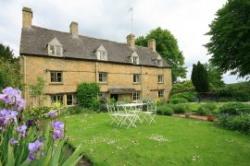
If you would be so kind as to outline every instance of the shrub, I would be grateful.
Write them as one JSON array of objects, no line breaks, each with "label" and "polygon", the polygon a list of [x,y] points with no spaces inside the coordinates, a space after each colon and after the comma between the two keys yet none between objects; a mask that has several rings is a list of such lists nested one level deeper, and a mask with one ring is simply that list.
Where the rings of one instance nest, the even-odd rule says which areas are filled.
[{"label": "shrub", "polygon": [[231,101],[229,100],[246,101],[250,101],[250,82],[245,82],[241,83],[231,84],[224,86],[226,87],[220,88],[216,90],[215,91],[216,96],[219,97],[219,101],[224,100]]},{"label": "shrub", "polygon": [[183,98],[171,98],[169,101],[170,104],[177,104],[182,103],[186,103],[189,101],[187,99]]},{"label": "shrub", "polygon": [[161,105],[157,107],[157,114],[162,115],[166,115],[171,116],[173,114],[173,110],[172,107],[168,106],[170,105],[164,104],[166,105]]},{"label": "shrub", "polygon": [[171,94],[177,94],[175,93],[186,92],[195,91],[194,87],[191,81],[183,81],[185,82],[181,82],[173,84],[173,88],[172,89]]},{"label": "shrub", "polygon": [[95,110],[99,109],[99,104],[98,97],[100,90],[98,84],[94,83],[82,83],[78,85],[77,90],[77,99],[79,106],[86,108],[88,108],[95,109]]},{"label": "shrub", "polygon": [[196,114],[206,116],[204,115],[209,115],[214,114],[217,107],[215,104],[211,103],[205,103],[207,104],[202,104],[198,109],[196,112]]},{"label": "shrub", "polygon": [[220,106],[219,113],[220,114],[235,115],[239,115],[245,113],[250,113],[250,105],[236,102],[237,103],[230,103],[226,104],[221,107]]},{"label": "shrub", "polygon": [[37,119],[46,117],[46,113],[47,113],[52,109],[49,107],[44,106],[42,107],[33,107],[26,110],[24,114],[28,117],[34,119],[32,118]]},{"label": "shrub", "polygon": [[187,105],[183,104],[175,104],[177,105],[172,105],[172,106],[174,113],[178,114],[182,114],[186,112],[189,112],[189,107]]},{"label": "shrub", "polygon": [[198,100],[197,93],[195,92],[184,92],[182,93],[178,93],[171,96],[171,99],[178,98],[183,98],[190,102],[193,102]]},{"label": "shrub", "polygon": [[250,105],[241,103],[229,103],[224,105],[219,109],[218,120],[218,124],[223,127],[228,129],[241,131],[244,132],[250,133]]},{"label": "shrub", "polygon": [[225,115],[221,115],[218,117],[218,121],[217,123],[221,126],[228,129],[241,131],[242,132],[250,133],[250,114],[235,115],[233,116],[226,115],[224,114]]}]

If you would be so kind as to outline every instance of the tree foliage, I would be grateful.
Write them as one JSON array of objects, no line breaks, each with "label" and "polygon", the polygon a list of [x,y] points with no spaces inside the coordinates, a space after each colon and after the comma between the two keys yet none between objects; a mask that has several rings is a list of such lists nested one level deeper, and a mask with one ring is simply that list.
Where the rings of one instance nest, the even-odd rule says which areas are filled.
[{"label": "tree foliage", "polygon": [[192,82],[197,92],[201,93],[203,92],[207,92],[209,91],[208,74],[204,65],[199,62],[198,63],[193,65],[192,75],[191,76]]},{"label": "tree foliage", "polygon": [[250,0],[229,0],[221,9],[217,11],[216,16],[217,16],[210,26],[210,30],[207,34],[211,36],[211,40],[206,46],[210,54],[212,54],[212,62],[220,68],[224,72],[231,71],[235,74],[238,73],[241,77],[250,75],[250,66],[249,68],[250,60]]},{"label": "tree foliage", "polygon": [[0,44],[0,90],[7,86],[17,87],[18,88],[22,88],[20,70],[20,66],[17,58],[14,57],[13,52],[10,48]]},{"label": "tree foliage", "polygon": [[145,36],[141,36],[136,39],[136,44],[139,45],[147,47],[146,46],[149,39],[155,39],[156,41],[156,49],[159,54],[171,65],[172,65],[172,80],[175,81],[176,81],[178,77],[185,78],[186,76],[186,67],[184,67],[184,57],[179,49],[177,42],[177,41],[173,35],[172,36],[171,32],[166,29],[162,29],[159,27],[158,27]]},{"label": "tree foliage", "polygon": [[12,62],[13,62],[17,59],[14,57],[13,51],[7,46],[2,45],[4,44],[0,44],[0,60]]},{"label": "tree foliage", "polygon": [[208,75],[209,88],[212,89],[216,89],[224,86],[225,85],[223,80],[222,79],[222,72],[218,67],[213,65],[214,64],[208,63],[204,65],[207,71]]}]

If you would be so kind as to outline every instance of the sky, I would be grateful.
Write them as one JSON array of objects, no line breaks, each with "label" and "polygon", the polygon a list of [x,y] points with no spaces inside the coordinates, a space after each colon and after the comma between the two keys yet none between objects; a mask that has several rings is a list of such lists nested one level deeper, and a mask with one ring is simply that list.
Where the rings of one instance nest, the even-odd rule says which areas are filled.
[{"label": "sky", "polygon": [[[132,32],[137,36],[146,35],[151,30],[157,27],[170,30],[172,34],[176,37],[179,47],[185,58],[185,65],[188,69],[187,79],[189,79],[193,64],[200,60],[203,63],[207,62],[210,56],[204,46],[209,40],[209,36],[205,35],[209,30],[209,25],[215,17],[216,11],[224,5],[227,0],[0,0],[0,7],[5,10],[0,10],[0,42],[11,47],[14,51],[15,55],[19,55],[19,47],[22,22],[22,6],[31,7],[33,11],[33,25],[35,25],[52,29],[69,32],[69,22],[74,21],[78,22],[80,34],[87,36],[111,40],[121,42],[126,42],[126,37],[131,31],[131,25],[133,25]],[[222,76],[226,83],[233,83],[243,81],[235,76],[226,73]],[[132,6],[133,14],[129,10]],[[131,15],[133,15],[133,21],[131,21]]]}]

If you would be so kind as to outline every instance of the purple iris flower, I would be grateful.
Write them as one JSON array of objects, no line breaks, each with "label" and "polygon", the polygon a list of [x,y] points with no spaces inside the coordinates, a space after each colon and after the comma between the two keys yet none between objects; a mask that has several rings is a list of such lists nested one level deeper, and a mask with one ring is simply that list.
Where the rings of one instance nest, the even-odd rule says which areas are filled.
[{"label": "purple iris flower", "polygon": [[25,125],[20,125],[22,126],[18,126],[16,130],[18,131],[21,137],[25,137],[26,136],[27,126]]},{"label": "purple iris flower", "polygon": [[33,142],[28,144],[28,148],[29,152],[28,158],[31,160],[35,160],[36,159],[36,155],[42,147],[43,146],[43,142],[39,141],[41,140],[37,140]]},{"label": "purple iris flower", "polygon": [[13,145],[15,145],[19,143],[18,140],[17,140],[13,138],[10,139],[10,144]]},{"label": "purple iris flower", "polygon": [[61,139],[64,137],[64,123],[59,121],[54,121],[56,122],[52,122],[53,132],[53,138],[54,140]]},{"label": "purple iris flower", "polygon": [[57,130],[64,130],[64,123],[60,121],[54,121],[56,122],[52,122],[52,127]]},{"label": "purple iris flower", "polygon": [[17,117],[18,113],[15,111],[10,110],[6,109],[2,109],[1,111],[0,109],[0,129],[3,129],[4,128],[9,124],[14,121],[15,122],[17,121]]},{"label": "purple iris flower", "polygon": [[51,118],[55,118],[59,115],[58,114],[57,110],[50,110],[52,111],[48,112],[48,116]]},{"label": "purple iris flower", "polygon": [[25,107],[25,102],[21,95],[21,91],[17,89],[10,87],[8,87],[2,90],[2,94],[0,94],[0,100],[2,101],[6,104],[13,105],[16,110],[19,111],[23,110]]}]

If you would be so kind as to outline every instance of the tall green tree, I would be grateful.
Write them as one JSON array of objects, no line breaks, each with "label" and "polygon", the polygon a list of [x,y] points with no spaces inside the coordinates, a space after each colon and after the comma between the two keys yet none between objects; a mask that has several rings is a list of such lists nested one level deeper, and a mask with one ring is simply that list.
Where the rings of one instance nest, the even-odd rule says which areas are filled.
[{"label": "tall green tree", "polygon": [[0,60],[12,62],[13,63],[16,59],[14,56],[13,52],[8,46],[4,46],[4,45],[0,43]]},{"label": "tall green tree", "polygon": [[197,92],[201,93],[204,92],[208,92],[209,90],[208,74],[206,69],[204,65],[199,62],[198,63],[193,65],[193,68],[191,78],[193,84]]},{"label": "tall green tree", "polygon": [[216,89],[224,86],[225,85],[223,80],[222,79],[222,74],[223,74],[221,70],[216,66],[215,67],[212,63],[211,63],[204,64],[205,67],[207,71],[208,75],[209,88],[212,89]]},{"label": "tall green tree", "polygon": [[22,88],[20,71],[20,67],[18,59],[19,58],[15,58],[12,50],[8,47],[1,44],[0,45],[0,90],[7,86],[11,86],[15,87]]},{"label": "tall green tree", "polygon": [[224,72],[231,71],[235,74],[237,73],[242,77],[250,75],[250,66],[249,68],[250,60],[250,0],[228,0],[226,4],[222,8],[217,11],[215,19],[210,26],[210,30],[207,34],[211,36],[211,40],[206,46],[210,54],[212,54],[211,62],[216,65]]},{"label": "tall green tree", "polygon": [[141,36],[136,39],[136,44],[139,45],[147,47],[146,46],[149,39],[155,39],[156,41],[156,49],[159,54],[171,65],[172,65],[172,80],[175,81],[176,81],[178,77],[183,78],[187,77],[186,76],[186,67],[184,67],[184,57],[178,46],[177,41],[173,35],[172,36],[171,32],[166,29],[162,29],[159,27],[158,27],[145,36]]}]

